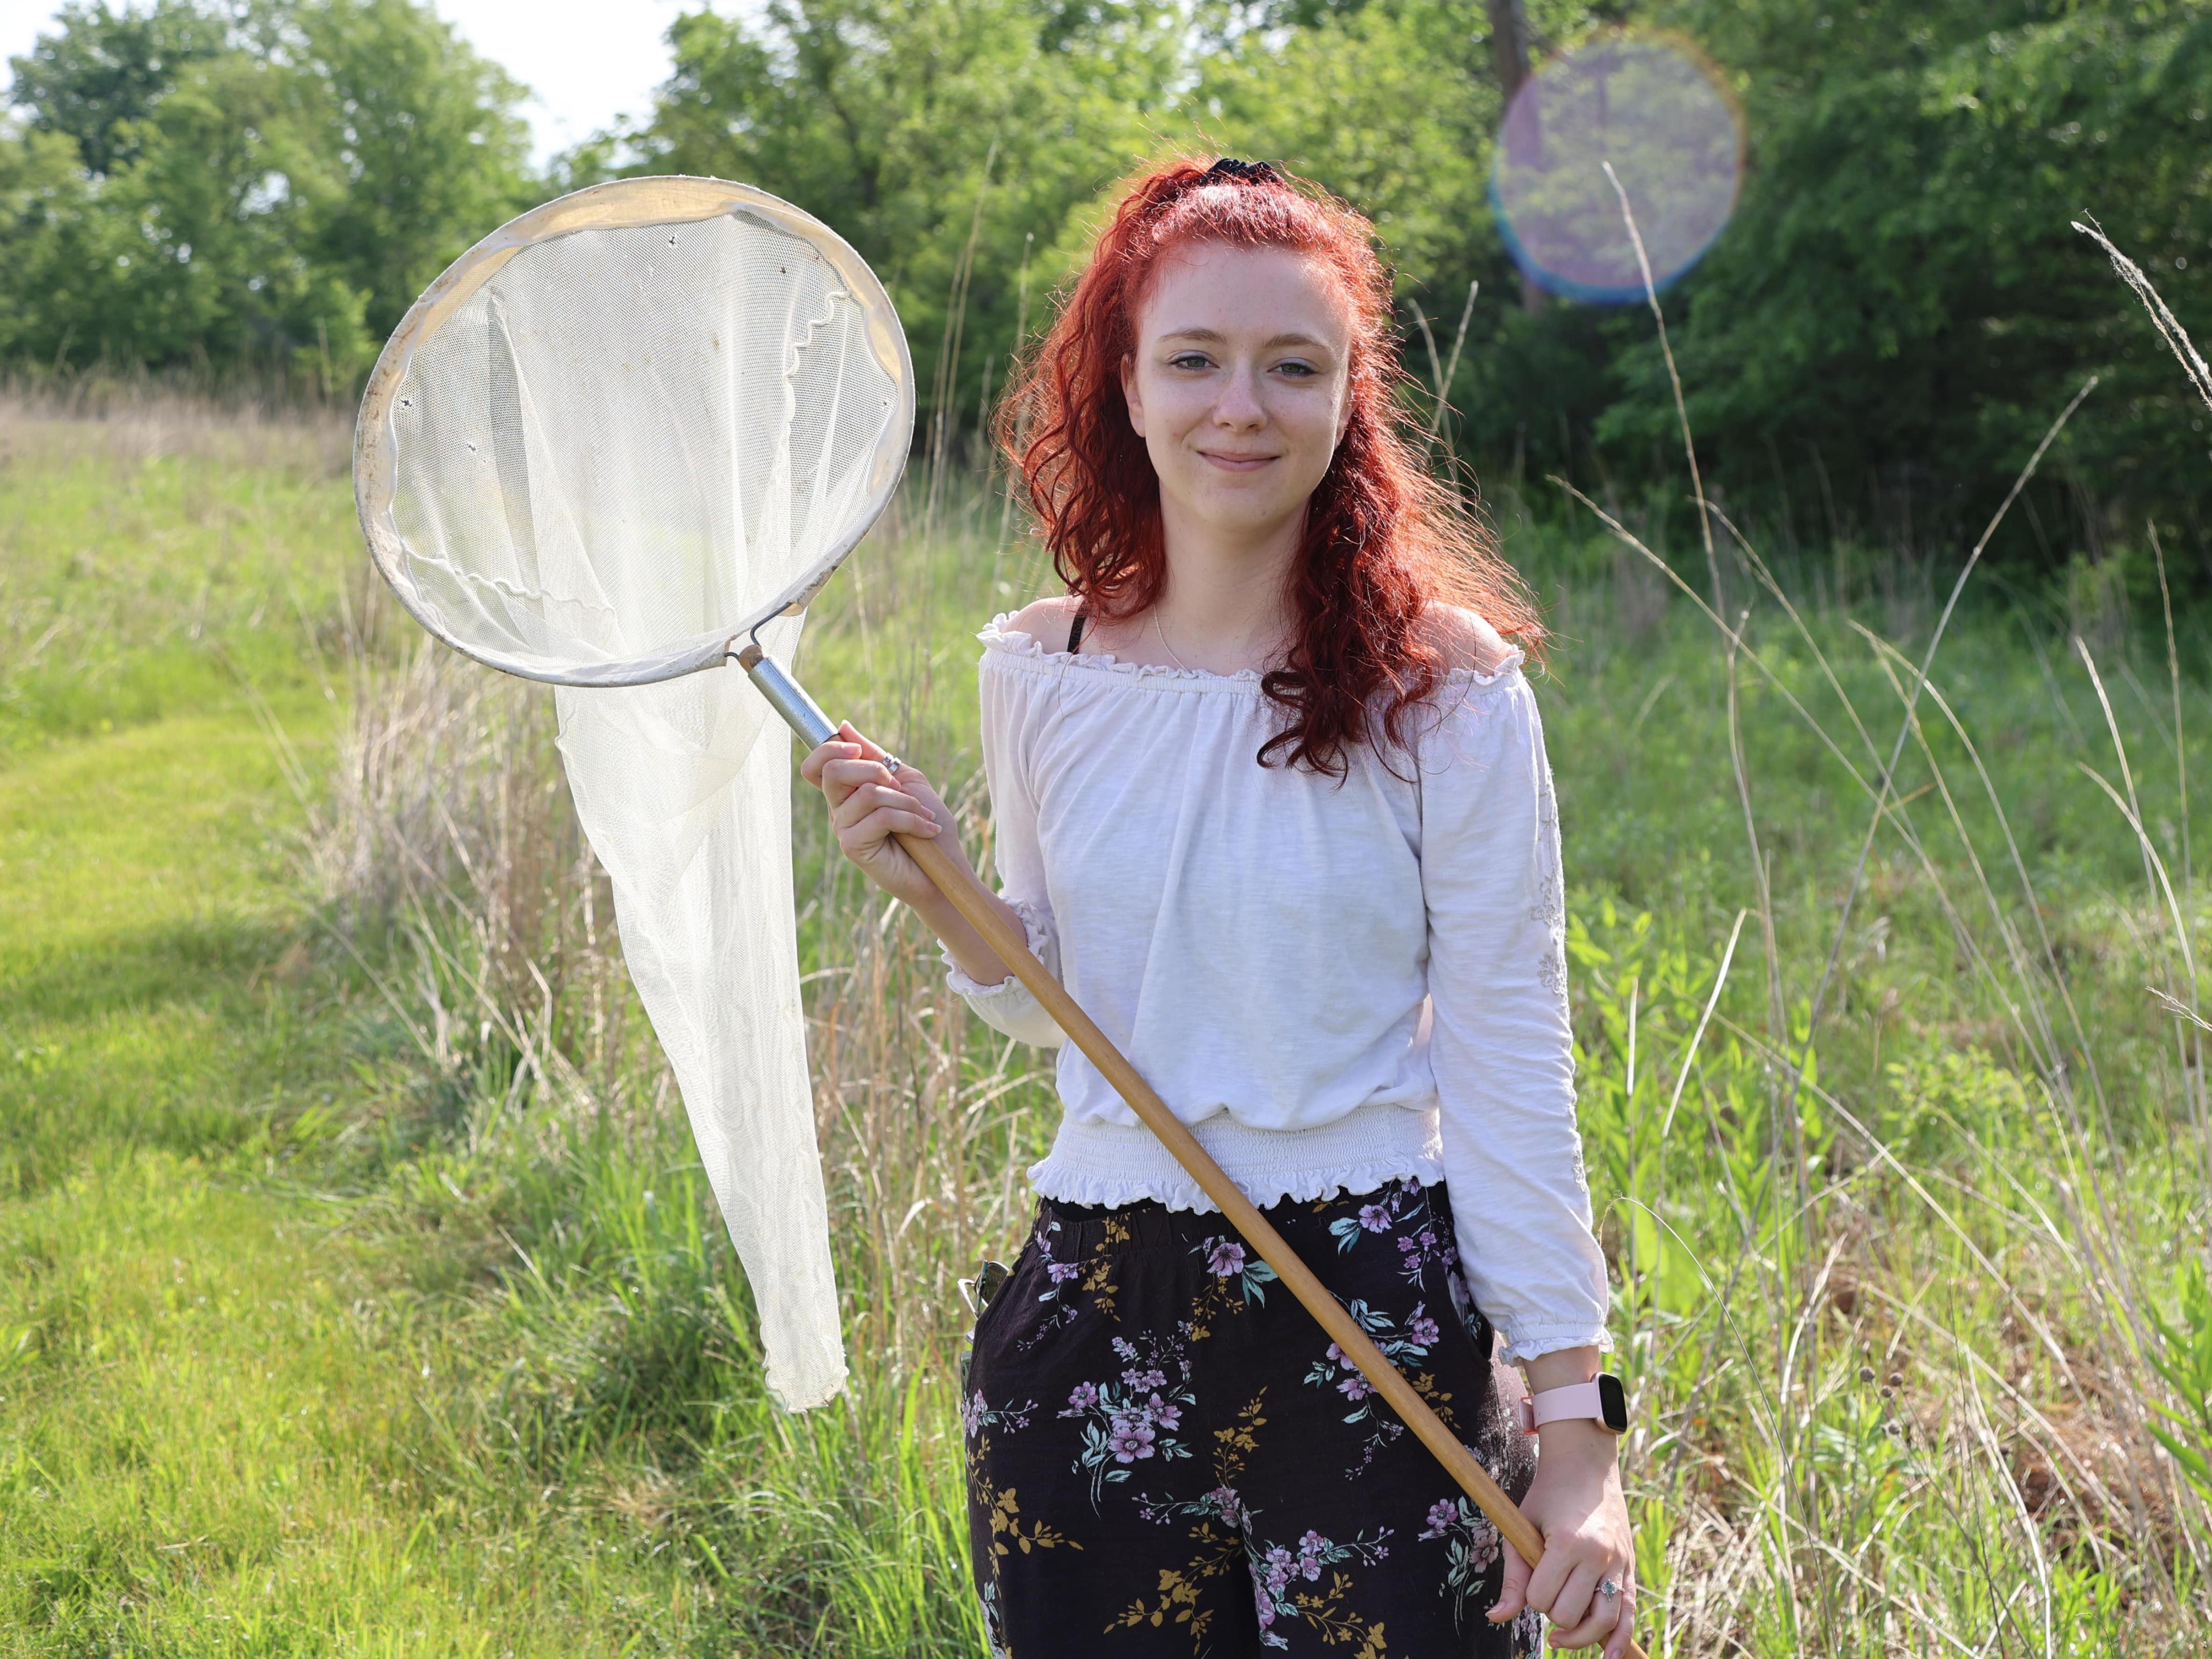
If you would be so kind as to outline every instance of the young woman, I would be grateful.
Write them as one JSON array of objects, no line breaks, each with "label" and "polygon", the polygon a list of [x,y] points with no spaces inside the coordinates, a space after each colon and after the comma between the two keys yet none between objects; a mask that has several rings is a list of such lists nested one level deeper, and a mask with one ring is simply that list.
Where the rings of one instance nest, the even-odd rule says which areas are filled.
[{"label": "young woman", "polygon": [[[965,1404],[975,1573],[995,1652],[1035,1659],[1100,1655],[1527,1654],[1548,1614],[1556,1645],[1625,1652],[1634,1590],[1613,1433],[1594,1413],[1607,1297],[1575,1127],[1556,818],[1539,721],[1510,633],[1534,644],[1541,632],[1512,573],[1421,468],[1395,402],[1387,279],[1364,217],[1262,164],[1169,165],[1131,188],[1009,402],[1001,429],[1067,589],[983,630],[982,738],[1005,902],[1046,963],[1522,1504],[1547,1540],[1533,1576],[890,836],[950,833],[952,819],[929,782],[848,729],[805,758],[846,854],[944,940],[955,988],[996,1029],[1058,1049],[1063,1121],[1049,1157],[1032,1170],[1036,1219],[1011,1278],[980,1317]],[[1531,1437],[1492,1335],[1525,1370],[1543,1426]]]}]

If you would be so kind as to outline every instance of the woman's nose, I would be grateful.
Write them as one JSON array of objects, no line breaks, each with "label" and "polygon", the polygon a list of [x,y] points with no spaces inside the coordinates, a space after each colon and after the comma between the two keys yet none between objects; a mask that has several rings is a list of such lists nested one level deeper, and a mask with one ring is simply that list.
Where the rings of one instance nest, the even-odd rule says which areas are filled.
[{"label": "woman's nose", "polygon": [[1259,396],[1254,374],[1240,369],[1230,374],[1213,410],[1216,422],[1242,428],[1257,426],[1266,422],[1266,410]]}]

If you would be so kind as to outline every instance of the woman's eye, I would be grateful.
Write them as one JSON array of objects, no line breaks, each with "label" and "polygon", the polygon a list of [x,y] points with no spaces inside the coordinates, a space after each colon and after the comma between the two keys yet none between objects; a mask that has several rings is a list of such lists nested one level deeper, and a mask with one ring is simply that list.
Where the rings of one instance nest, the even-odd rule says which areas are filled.
[{"label": "woman's eye", "polygon": [[1278,373],[1294,378],[1309,378],[1319,373],[1312,365],[1297,360],[1289,360],[1277,365]]},{"label": "woman's eye", "polygon": [[1169,360],[1170,367],[1184,370],[1201,370],[1210,366],[1209,361],[1204,354],[1194,352],[1178,353]]}]

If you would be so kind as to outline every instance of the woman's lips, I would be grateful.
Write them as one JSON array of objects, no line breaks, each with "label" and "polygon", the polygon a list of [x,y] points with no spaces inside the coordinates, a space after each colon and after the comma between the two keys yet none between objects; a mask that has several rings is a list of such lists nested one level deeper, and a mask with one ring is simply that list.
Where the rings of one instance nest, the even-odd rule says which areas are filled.
[{"label": "woman's lips", "polygon": [[1211,464],[1223,470],[1236,472],[1250,472],[1259,470],[1279,458],[1274,455],[1243,455],[1200,451],[1201,457]]}]

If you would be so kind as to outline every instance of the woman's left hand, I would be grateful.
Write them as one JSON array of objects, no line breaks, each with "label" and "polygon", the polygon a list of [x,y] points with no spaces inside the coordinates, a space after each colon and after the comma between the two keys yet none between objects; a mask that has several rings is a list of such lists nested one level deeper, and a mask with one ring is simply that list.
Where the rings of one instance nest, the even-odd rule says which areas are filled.
[{"label": "woman's left hand", "polygon": [[[1633,1624],[1634,1587],[1632,1535],[1618,1472],[1615,1437],[1588,1419],[1563,1419],[1543,1427],[1536,1474],[1521,1508],[1546,1540],[1542,1561],[1533,1570],[1509,1544],[1504,1547],[1504,1581],[1501,1596],[1488,1617],[1503,1624],[1531,1606],[1553,1620],[1552,1647],[1565,1650],[1604,1644],[1604,1659],[1625,1659]],[[1599,1586],[1609,1582],[1620,1588],[1615,1595],[1601,1595]]]}]

